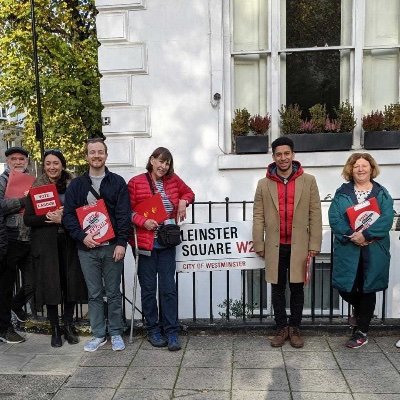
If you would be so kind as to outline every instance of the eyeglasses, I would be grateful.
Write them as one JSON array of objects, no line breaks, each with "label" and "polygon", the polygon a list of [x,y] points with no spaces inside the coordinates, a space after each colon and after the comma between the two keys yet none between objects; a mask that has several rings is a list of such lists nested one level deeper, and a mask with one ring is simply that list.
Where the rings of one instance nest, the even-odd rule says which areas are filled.
[{"label": "eyeglasses", "polygon": [[106,138],[98,137],[92,137],[94,138],[90,138],[86,140],[86,142],[87,144],[92,143],[104,143],[105,139]]}]

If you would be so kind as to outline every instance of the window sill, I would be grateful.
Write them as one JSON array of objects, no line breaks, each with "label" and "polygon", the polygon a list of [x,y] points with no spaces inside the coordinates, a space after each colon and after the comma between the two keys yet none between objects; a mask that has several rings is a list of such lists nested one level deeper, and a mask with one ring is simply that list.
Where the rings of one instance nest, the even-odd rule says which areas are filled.
[{"label": "window sill", "polygon": [[[237,155],[236,154],[220,155],[218,157],[218,170],[224,170],[260,169],[265,169],[268,164],[272,162],[272,153],[265,154]],[[324,152],[302,153],[297,153],[295,159],[299,161],[303,167],[342,167],[345,163],[352,152],[347,151],[337,151],[335,152]],[[377,161],[379,165],[399,165],[399,149],[393,149],[391,150],[374,150],[368,151]],[[362,149],[360,150],[353,150],[353,152],[368,152]]]}]

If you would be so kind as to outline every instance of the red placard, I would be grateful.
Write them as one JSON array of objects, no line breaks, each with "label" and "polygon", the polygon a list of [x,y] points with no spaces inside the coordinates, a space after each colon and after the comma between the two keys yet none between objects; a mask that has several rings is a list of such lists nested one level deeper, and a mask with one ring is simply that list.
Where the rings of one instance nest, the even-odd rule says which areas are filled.
[{"label": "red placard", "polygon": [[61,204],[57,189],[55,184],[48,184],[40,186],[31,188],[29,192],[34,207],[35,215],[40,216],[45,214],[50,211],[54,211],[62,206]]},{"label": "red placard", "polygon": [[380,214],[380,209],[376,198],[372,196],[372,198],[348,208],[346,211],[351,226],[354,231],[363,231],[369,227],[379,218]]},{"label": "red placard", "polygon": [[305,266],[304,284],[307,286],[309,283],[311,279],[312,271],[312,258],[309,254],[306,259]]},{"label": "red placard", "polygon": [[105,203],[103,199],[99,199],[96,203],[77,208],[76,211],[80,224],[82,228],[86,234],[92,234],[98,232],[93,238],[95,240],[100,243],[108,241],[114,238],[115,235],[109,216]]},{"label": "red placard", "polygon": [[148,219],[154,219],[157,223],[161,223],[167,219],[168,215],[163,204],[162,199],[160,193],[157,193],[149,198],[141,202],[135,207],[134,211],[138,213]]},{"label": "red placard", "polygon": [[35,179],[35,177],[26,173],[20,172],[15,170],[11,170],[9,174],[8,182],[6,188],[4,196],[6,199],[11,198],[20,198],[24,197],[26,192],[30,189]]}]

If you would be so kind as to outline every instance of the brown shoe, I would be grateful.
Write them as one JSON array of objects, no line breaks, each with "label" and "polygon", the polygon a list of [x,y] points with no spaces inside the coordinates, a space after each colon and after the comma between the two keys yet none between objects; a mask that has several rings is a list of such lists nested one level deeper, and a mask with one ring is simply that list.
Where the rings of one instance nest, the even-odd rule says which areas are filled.
[{"label": "brown shoe", "polygon": [[304,340],[301,336],[300,331],[298,327],[289,327],[289,337],[291,346],[295,348],[302,348],[304,345]]},{"label": "brown shoe", "polygon": [[276,334],[271,340],[271,346],[274,347],[282,347],[287,339],[289,338],[288,328],[286,325],[286,327],[279,329]]}]

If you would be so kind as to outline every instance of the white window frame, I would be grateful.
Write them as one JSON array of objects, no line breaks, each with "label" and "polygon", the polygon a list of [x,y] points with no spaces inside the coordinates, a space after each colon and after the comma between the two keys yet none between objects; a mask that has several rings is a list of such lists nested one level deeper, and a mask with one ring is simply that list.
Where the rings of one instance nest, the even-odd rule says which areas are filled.
[{"label": "white window frame", "polygon": [[[350,50],[349,102],[354,106],[354,112],[357,123],[353,135],[353,149],[362,149],[362,128],[361,124],[362,116],[363,86],[363,59],[365,50],[382,49],[391,49],[400,48],[400,45],[376,46],[364,46],[364,35],[366,0],[353,0],[352,9],[352,28],[351,41],[349,45],[341,46],[298,48],[281,48],[281,32],[280,13],[282,0],[266,0],[268,4],[268,39],[269,49],[260,51],[233,51],[233,30],[232,23],[230,23],[230,35],[229,62],[230,66],[229,70],[230,94],[231,101],[229,110],[225,109],[226,123],[225,135],[227,146],[227,150],[231,151],[231,138],[230,125],[234,103],[234,89],[233,85],[234,63],[234,57],[239,55],[262,54],[267,56],[267,103],[269,107],[268,111],[271,115],[270,141],[280,136],[279,121],[279,109],[284,100],[282,93],[285,83],[281,68],[281,54],[289,52],[305,52],[341,50]],[[232,15],[233,9],[231,2],[229,13],[229,21],[233,20]],[[400,78],[399,80],[399,94],[400,92]]]}]

